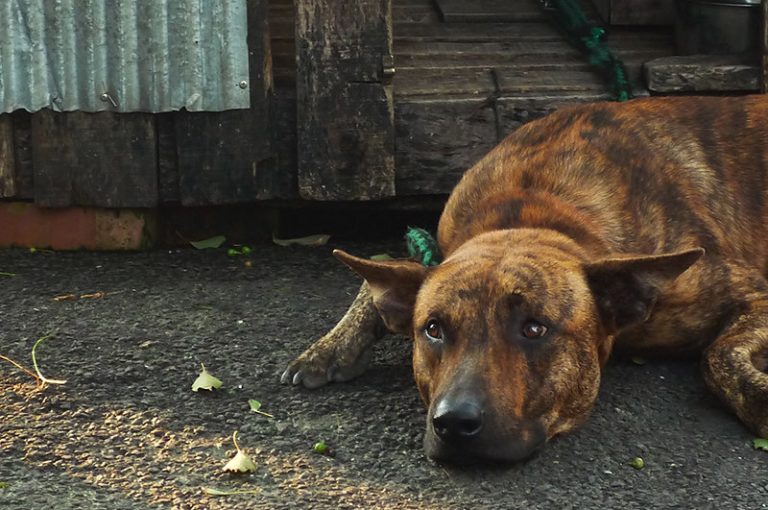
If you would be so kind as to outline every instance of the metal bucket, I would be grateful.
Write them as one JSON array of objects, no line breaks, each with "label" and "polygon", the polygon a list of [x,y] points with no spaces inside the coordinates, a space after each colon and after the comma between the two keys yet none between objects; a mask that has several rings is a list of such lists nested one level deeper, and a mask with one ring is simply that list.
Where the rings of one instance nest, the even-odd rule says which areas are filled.
[{"label": "metal bucket", "polygon": [[677,0],[676,38],[677,47],[680,54],[737,54],[757,51],[760,29],[760,0]]}]

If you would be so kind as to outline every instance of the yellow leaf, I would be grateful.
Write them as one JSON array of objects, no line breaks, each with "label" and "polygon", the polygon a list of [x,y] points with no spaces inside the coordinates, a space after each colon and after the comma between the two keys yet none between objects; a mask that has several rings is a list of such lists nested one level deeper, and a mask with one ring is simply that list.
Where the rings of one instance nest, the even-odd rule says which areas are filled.
[{"label": "yellow leaf", "polygon": [[201,364],[202,369],[201,372],[195,380],[192,385],[192,391],[196,392],[200,389],[211,390],[220,388],[223,382],[211,374],[207,371],[202,363]]},{"label": "yellow leaf", "polygon": [[246,453],[241,450],[238,450],[235,456],[224,466],[223,470],[227,472],[240,473],[252,472],[256,471],[257,467],[253,461]]}]

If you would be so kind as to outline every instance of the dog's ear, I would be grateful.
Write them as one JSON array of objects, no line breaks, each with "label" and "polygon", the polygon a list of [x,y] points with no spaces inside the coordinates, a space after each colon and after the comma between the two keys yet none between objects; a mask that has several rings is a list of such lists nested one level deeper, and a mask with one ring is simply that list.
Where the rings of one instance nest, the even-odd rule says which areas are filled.
[{"label": "dog's ear", "polygon": [[385,261],[374,261],[352,256],[341,250],[334,250],[333,255],[366,280],[370,287],[374,303],[389,330],[406,335],[410,335],[412,318],[416,296],[428,272],[427,268],[415,261],[404,259]]},{"label": "dog's ear", "polygon": [[648,256],[608,258],[585,265],[587,280],[595,299],[602,321],[610,333],[615,333],[627,327],[647,320],[662,288],[675,279],[686,270],[704,254],[704,250],[699,248],[674,253]]}]

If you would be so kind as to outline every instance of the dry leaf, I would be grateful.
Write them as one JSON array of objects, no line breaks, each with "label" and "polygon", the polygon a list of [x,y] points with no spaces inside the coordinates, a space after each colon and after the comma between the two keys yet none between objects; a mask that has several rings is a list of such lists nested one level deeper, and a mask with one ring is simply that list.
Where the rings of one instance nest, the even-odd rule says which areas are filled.
[{"label": "dry leaf", "polygon": [[211,390],[220,388],[223,384],[222,381],[217,378],[211,374],[207,371],[201,362],[201,372],[195,380],[192,385],[192,391],[196,392],[200,389]]},{"label": "dry leaf", "polygon": [[278,245],[283,246],[297,245],[308,246],[318,246],[325,245],[330,238],[330,235],[324,234],[317,234],[304,237],[287,239],[279,239],[273,236],[273,242]]},{"label": "dry leaf", "polygon": [[239,473],[254,472],[257,470],[257,466],[247,454],[241,450],[237,442],[237,431],[234,431],[232,439],[237,452],[235,456],[223,468],[224,472]]}]

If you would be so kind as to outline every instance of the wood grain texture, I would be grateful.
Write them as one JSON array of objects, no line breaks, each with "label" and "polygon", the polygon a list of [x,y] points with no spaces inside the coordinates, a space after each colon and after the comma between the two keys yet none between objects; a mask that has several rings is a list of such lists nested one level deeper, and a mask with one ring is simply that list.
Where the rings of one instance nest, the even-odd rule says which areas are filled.
[{"label": "wood grain texture", "polygon": [[442,194],[449,193],[465,171],[497,143],[496,119],[492,104],[482,99],[459,99],[455,100],[410,100],[397,102],[396,121],[397,195]]},{"label": "wood grain texture", "polygon": [[134,113],[118,114],[106,112],[92,114],[80,112],[61,113],[43,110],[33,115],[31,124],[34,174],[35,202],[40,205],[54,207],[77,205],[104,207],[152,207],[158,204],[157,173],[157,149],[153,115]]},{"label": "wood grain texture", "polygon": [[11,116],[8,114],[0,114],[0,198],[14,197],[16,195],[15,164],[15,160],[13,140],[13,125]]},{"label": "wood grain texture", "polygon": [[615,25],[669,25],[674,22],[675,10],[675,2],[668,0],[592,0],[596,8],[605,22]]},{"label": "wood grain texture", "polygon": [[302,198],[317,200],[367,200],[393,196],[395,191],[393,104],[391,84],[385,83],[383,60],[391,54],[391,0],[302,0],[297,3],[297,92],[299,193]]},{"label": "wood grain texture", "polygon": [[762,70],[761,75],[761,93],[768,93],[768,0],[762,0],[761,6],[760,33],[760,49]]},{"label": "wood grain texture", "polygon": [[540,21],[545,18],[542,9],[537,0],[435,0],[444,22],[517,22]]},{"label": "wood grain texture", "polygon": [[650,90],[656,92],[720,92],[724,91],[741,92],[754,92],[760,90],[763,71],[751,56],[723,55],[691,55],[661,58],[646,63],[645,68],[646,81]]},{"label": "wood grain texture", "polygon": [[32,114],[24,110],[19,110],[12,113],[13,131],[13,144],[15,164],[15,198],[19,199],[30,200],[34,199],[34,171],[32,158],[31,123]]},{"label": "wood grain texture", "polygon": [[258,169],[261,162],[273,156],[270,119],[270,102],[272,82],[271,60],[269,56],[269,36],[267,12],[267,0],[249,0],[248,5],[248,37],[250,78],[249,83],[251,108],[246,110],[233,110],[222,112],[178,112],[175,118],[174,126],[177,149],[180,203],[189,206],[238,203],[274,197],[276,193],[259,185]]}]

